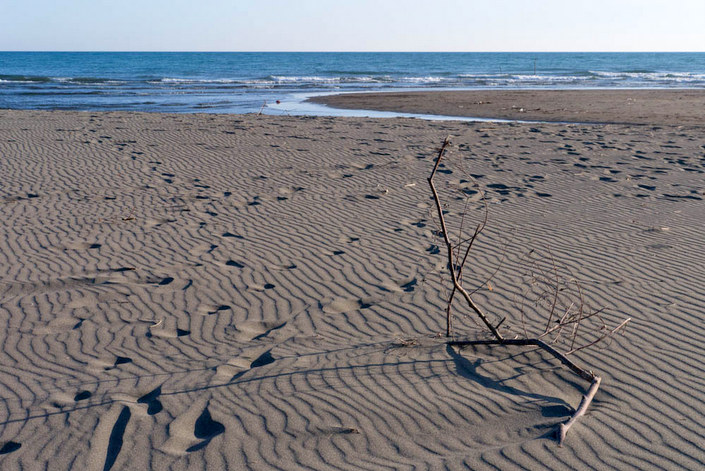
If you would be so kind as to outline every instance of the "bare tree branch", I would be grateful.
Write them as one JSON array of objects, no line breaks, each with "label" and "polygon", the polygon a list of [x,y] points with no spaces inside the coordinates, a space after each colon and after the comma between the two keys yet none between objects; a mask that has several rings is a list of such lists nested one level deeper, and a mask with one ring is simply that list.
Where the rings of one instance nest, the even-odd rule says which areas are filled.
[{"label": "bare tree branch", "polygon": [[[468,305],[477,315],[488,328],[497,340],[501,340],[504,338],[489,320],[485,314],[476,304],[472,299],[469,294],[462,286],[459,281],[454,262],[453,251],[453,245],[450,241],[441,203],[433,180],[442,159],[444,153],[450,142],[450,135],[445,140],[439,151],[433,170],[428,180],[430,186],[432,191],[438,214],[441,226],[442,235],[446,246],[448,259],[448,266],[455,289],[460,292],[465,299]],[[446,336],[450,337],[450,319],[448,319]]]},{"label": "bare tree branch", "polygon": [[[568,355],[597,344],[624,329],[631,319],[627,319],[615,328],[604,332],[607,328],[601,316],[604,308],[588,312],[582,288],[576,276],[563,277],[551,251],[547,249],[548,257],[543,259],[544,267],[541,258],[531,259],[537,253],[533,250],[527,254],[529,258],[528,276],[529,288],[523,292],[520,315],[525,338],[506,339],[498,330],[506,320],[506,316],[495,326],[470,296],[488,283],[489,279],[472,292],[468,292],[463,286],[463,271],[466,264],[471,258],[470,253],[487,224],[489,213],[484,192],[481,197],[485,205],[484,218],[476,227],[471,237],[467,238],[463,236],[468,208],[467,198],[461,215],[457,244],[451,243],[443,205],[435,185],[434,180],[450,142],[449,135],[440,148],[428,181],[435,203],[441,234],[446,248],[447,268],[453,286],[446,305],[446,336],[450,338],[452,330],[452,317],[451,309],[456,293],[460,293],[468,305],[493,336],[493,340],[447,341],[449,346],[479,345],[501,345],[534,346],[544,350],[584,380],[591,384],[583,399],[568,421],[560,425],[557,435],[560,446],[564,441],[568,430],[587,410],[600,386],[601,377],[569,360]],[[535,299],[534,304],[537,310],[546,310],[546,320],[542,332],[535,337],[530,337],[528,332],[525,307],[531,296]],[[581,345],[584,334],[583,324],[589,320],[594,327],[594,317],[601,322],[604,334],[591,341]],[[568,344],[567,351],[559,351],[560,345]],[[550,343],[542,339],[549,336],[553,337]],[[565,331],[569,332],[559,345]],[[459,254],[464,251],[462,259]],[[497,274],[499,267],[492,276]]]}]

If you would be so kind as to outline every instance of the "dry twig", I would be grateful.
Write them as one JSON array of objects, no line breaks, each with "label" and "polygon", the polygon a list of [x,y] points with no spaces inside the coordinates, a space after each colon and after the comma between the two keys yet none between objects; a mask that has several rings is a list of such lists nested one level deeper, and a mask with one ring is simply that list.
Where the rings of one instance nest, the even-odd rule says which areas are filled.
[{"label": "dry twig", "polygon": [[[450,135],[445,140],[440,150],[434,167],[428,181],[431,188],[438,213],[440,221],[442,234],[447,250],[448,262],[448,267],[453,283],[454,289],[461,293],[468,305],[477,315],[481,319],[497,340],[503,340],[502,336],[480,308],[474,302],[467,291],[464,289],[459,280],[458,271],[462,271],[456,269],[453,245],[450,239],[445,221],[441,202],[433,180],[442,159],[444,153],[450,142]],[[448,311],[447,328],[447,336],[450,336],[450,311]],[[478,234],[481,229],[477,229],[476,234]],[[464,261],[468,259],[465,256]]]},{"label": "dry twig", "polygon": [[[469,257],[473,245],[486,226],[487,220],[487,206],[483,221],[477,225],[471,237],[463,240],[463,229],[468,208],[467,201],[463,211],[456,246],[451,242],[445,218],[445,213],[434,180],[444,155],[450,144],[450,135],[443,142],[428,180],[435,204],[440,225],[440,231],[446,248],[447,268],[452,281],[453,288],[447,302],[446,315],[446,336],[450,338],[452,330],[451,306],[456,292],[460,293],[469,307],[487,328],[495,339],[489,340],[461,341],[449,341],[448,345],[454,346],[475,345],[506,345],[535,346],[547,352],[584,380],[590,382],[590,387],[582,399],[580,404],[569,420],[561,424],[557,434],[560,446],[564,442],[568,429],[585,413],[597,392],[601,381],[600,377],[571,361],[568,355],[596,344],[624,329],[631,319],[627,319],[614,329],[608,330],[602,320],[602,329],[607,331],[596,339],[583,345],[579,344],[579,335],[583,322],[600,315],[602,309],[592,312],[586,312],[584,296],[580,284],[574,276],[566,282],[561,276],[553,255],[549,251],[550,267],[546,271],[536,262],[530,265],[531,292],[536,296],[536,307],[547,301],[548,313],[546,323],[542,333],[530,338],[528,333],[524,315],[524,301],[522,301],[521,317],[525,338],[506,339],[499,330],[506,317],[495,325],[490,321],[488,316],[473,300],[470,293],[462,286],[462,274]],[[562,293],[569,286],[575,286],[577,293],[576,302],[568,303],[561,316],[558,310],[561,304],[566,302]],[[561,338],[565,329],[570,331],[567,341],[569,345],[568,351],[563,352],[554,347]],[[542,339],[552,335],[553,339],[548,343]],[[467,244],[461,259],[462,245]]]}]

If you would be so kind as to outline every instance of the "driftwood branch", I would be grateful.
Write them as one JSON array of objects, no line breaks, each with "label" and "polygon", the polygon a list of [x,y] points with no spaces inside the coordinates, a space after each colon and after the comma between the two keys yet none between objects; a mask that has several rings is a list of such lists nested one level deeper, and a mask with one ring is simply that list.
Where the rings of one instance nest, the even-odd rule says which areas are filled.
[{"label": "driftwood branch", "polygon": [[578,418],[585,414],[589,406],[599,387],[601,381],[601,377],[595,376],[587,393],[583,397],[577,409],[568,421],[559,425],[558,437],[559,445],[562,446],[569,428],[576,422]]},{"label": "driftwood branch", "polygon": [[[445,140],[439,151],[433,170],[428,180],[434,199],[439,217],[443,239],[447,249],[448,265],[454,288],[463,296],[469,306],[483,322],[497,340],[502,340],[503,337],[480,308],[472,299],[468,292],[463,288],[459,280],[458,273],[454,260],[454,256],[453,245],[450,239],[444,216],[441,202],[433,180],[443,157],[444,152],[450,144],[450,135]],[[446,335],[450,337],[450,318],[448,318],[447,330]]]},{"label": "driftwood branch", "polygon": [[[487,211],[483,222],[479,224],[470,238],[463,240],[463,230],[467,208],[467,202],[463,213],[458,236],[458,244],[454,246],[450,239],[443,208],[434,180],[445,153],[450,144],[449,135],[440,148],[432,171],[428,179],[438,215],[440,230],[446,248],[447,258],[447,267],[453,286],[446,309],[446,336],[451,337],[451,305],[456,293],[460,293],[470,308],[485,325],[494,338],[490,340],[458,341],[447,341],[448,346],[493,345],[533,346],[544,350],[581,378],[590,383],[590,387],[569,420],[561,424],[557,432],[558,444],[562,445],[569,429],[587,410],[600,386],[601,377],[569,360],[568,355],[580,350],[594,345],[622,330],[631,319],[627,319],[614,329],[603,334],[595,340],[584,345],[579,345],[578,335],[583,322],[602,313],[602,309],[586,313],[582,288],[575,277],[568,281],[562,280],[553,255],[549,251],[550,265],[548,273],[537,264],[532,267],[532,279],[539,288],[538,296],[540,300],[548,300],[548,316],[543,333],[533,338],[529,338],[524,321],[524,308],[520,309],[526,338],[505,339],[498,329],[505,322],[506,316],[495,326],[484,312],[473,300],[470,293],[462,286],[462,273],[473,246],[487,223]],[[562,315],[558,311],[562,291],[568,285],[575,285],[579,299],[569,304]],[[565,328],[571,331],[567,339],[569,347],[567,352],[563,352],[541,339],[555,332],[553,343],[558,342]],[[467,245],[461,258],[463,243]]]}]

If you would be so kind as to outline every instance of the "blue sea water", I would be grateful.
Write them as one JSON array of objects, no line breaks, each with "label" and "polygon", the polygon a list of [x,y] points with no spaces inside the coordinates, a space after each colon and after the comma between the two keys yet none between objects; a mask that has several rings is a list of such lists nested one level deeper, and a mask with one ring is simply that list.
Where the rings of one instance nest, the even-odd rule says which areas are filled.
[{"label": "blue sea water", "polygon": [[529,89],[624,88],[705,88],[705,53],[284,53],[238,52],[232,53],[0,52],[0,109],[121,110],[160,112],[209,112],[232,113],[262,112],[276,114],[336,114],[302,102],[306,97],[322,93],[422,89]]}]

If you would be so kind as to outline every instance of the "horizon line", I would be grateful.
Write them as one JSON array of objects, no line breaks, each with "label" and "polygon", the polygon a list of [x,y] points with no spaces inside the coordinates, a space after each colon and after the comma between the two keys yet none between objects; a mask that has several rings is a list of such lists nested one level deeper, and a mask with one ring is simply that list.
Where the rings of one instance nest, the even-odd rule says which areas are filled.
[{"label": "horizon line", "polygon": [[553,51],[533,51],[529,50],[523,51],[413,51],[376,50],[366,51],[343,50],[339,51],[296,50],[57,50],[21,50],[0,50],[3,53],[49,53],[53,52],[60,53],[293,53],[344,54],[348,53],[353,54],[375,53],[384,54],[398,53],[405,54],[627,54],[631,53],[638,54],[659,54],[664,53],[671,54],[690,53],[701,54],[705,51],[649,51],[645,50],[633,51],[626,50],[618,51],[590,51],[586,50],[566,51],[557,50]]}]

